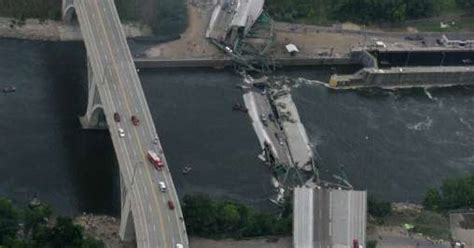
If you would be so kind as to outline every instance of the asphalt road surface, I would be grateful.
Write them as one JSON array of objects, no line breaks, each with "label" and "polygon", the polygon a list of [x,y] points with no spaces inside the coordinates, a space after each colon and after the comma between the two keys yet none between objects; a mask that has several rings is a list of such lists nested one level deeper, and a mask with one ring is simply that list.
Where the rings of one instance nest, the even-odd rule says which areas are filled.
[{"label": "asphalt road surface", "polygon": [[[176,247],[177,243],[188,247],[188,240],[179,202],[163,151],[160,142],[154,144],[153,140],[158,137],[151,116],[144,93],[135,68],[115,6],[112,0],[90,0],[86,1],[75,1],[76,10],[84,39],[86,44],[87,52],[94,79],[97,85],[118,160],[123,181],[127,186],[123,194],[126,200],[130,200],[138,247]],[[155,151],[165,163],[164,169],[156,170],[147,158],[147,150]],[[165,182],[168,191],[161,192],[158,185],[159,182]],[[140,120],[139,126],[133,125],[131,121],[132,114]],[[116,123],[113,117],[114,113],[120,113],[121,121]],[[125,132],[125,137],[119,137],[117,128],[122,128]],[[168,201],[172,201],[176,208],[172,211],[168,206]]]}]

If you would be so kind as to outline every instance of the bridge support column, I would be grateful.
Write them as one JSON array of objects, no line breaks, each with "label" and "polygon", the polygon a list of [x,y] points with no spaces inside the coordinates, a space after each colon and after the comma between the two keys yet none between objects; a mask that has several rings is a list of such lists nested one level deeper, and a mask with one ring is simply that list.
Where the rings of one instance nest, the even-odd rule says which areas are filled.
[{"label": "bridge support column", "polygon": [[129,199],[126,199],[125,204],[122,208],[121,213],[120,227],[119,234],[121,240],[124,241],[132,241],[135,237],[135,232],[133,220],[133,215],[131,209],[131,203]]},{"label": "bridge support column", "polygon": [[91,67],[90,62],[88,62],[88,100],[87,109],[85,114],[79,118],[81,124],[84,129],[107,129],[107,123],[105,117],[105,115],[101,101],[98,88],[100,83],[98,76],[101,75],[94,75],[93,71]]},{"label": "bridge support column", "polygon": [[131,202],[129,198],[127,197],[128,193],[128,191],[125,187],[125,183],[121,175],[120,177],[121,193],[121,207],[122,205],[120,222],[119,237],[120,237],[122,241],[132,241],[135,237],[135,231],[133,219],[133,215],[131,209]]}]

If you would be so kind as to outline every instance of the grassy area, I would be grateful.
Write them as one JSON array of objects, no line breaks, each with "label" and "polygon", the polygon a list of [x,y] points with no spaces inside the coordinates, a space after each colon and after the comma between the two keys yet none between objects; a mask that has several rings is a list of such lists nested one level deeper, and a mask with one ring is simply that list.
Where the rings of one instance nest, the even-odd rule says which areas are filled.
[{"label": "grassy area", "polygon": [[428,236],[437,239],[450,240],[450,228],[449,221],[448,217],[441,214],[429,211],[424,210],[420,211],[416,210],[405,210],[403,211],[395,211],[390,215],[384,218],[380,222],[385,226],[402,226],[405,224],[409,224],[414,225],[413,232],[417,233],[421,233],[425,236]]},{"label": "grassy area", "polygon": [[[452,16],[447,16],[445,17],[441,17],[430,19],[415,21],[409,23],[409,25],[414,27],[418,30],[424,32],[445,32],[466,31],[470,31],[474,30],[474,17]],[[441,21],[449,26],[443,29],[440,25]]]}]

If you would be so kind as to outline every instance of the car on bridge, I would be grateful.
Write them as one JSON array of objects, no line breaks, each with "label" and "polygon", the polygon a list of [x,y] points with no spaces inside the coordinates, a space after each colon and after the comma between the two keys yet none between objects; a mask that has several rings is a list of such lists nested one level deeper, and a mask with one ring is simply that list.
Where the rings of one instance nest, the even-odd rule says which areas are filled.
[{"label": "car on bridge", "polygon": [[115,112],[117,113],[114,113],[114,117],[113,115],[114,119],[114,121],[118,123],[118,121],[119,123],[121,119],[119,113]]},{"label": "car on bridge", "polygon": [[168,203],[168,205],[169,209],[173,210],[175,207],[173,201],[169,200]]},{"label": "car on bridge", "polygon": [[157,184],[159,184],[160,191],[162,192],[166,192],[167,188],[165,183],[162,181],[161,181]]},{"label": "car on bridge", "polygon": [[131,118],[131,120],[134,126],[138,126],[140,122],[138,118],[136,116],[132,115]]},{"label": "car on bridge", "polygon": [[148,158],[152,164],[153,164],[156,169],[161,169],[164,165],[164,163],[162,159],[153,151],[151,151],[149,150],[147,154]]},{"label": "car on bridge", "polygon": [[122,128],[118,128],[118,133],[120,138],[126,137],[125,136],[125,132]]}]

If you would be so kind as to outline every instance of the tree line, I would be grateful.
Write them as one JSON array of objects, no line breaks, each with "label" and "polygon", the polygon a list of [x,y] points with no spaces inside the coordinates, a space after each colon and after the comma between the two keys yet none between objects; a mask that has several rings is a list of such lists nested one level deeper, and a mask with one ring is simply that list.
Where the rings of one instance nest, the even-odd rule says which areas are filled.
[{"label": "tree line", "polygon": [[445,7],[452,4],[456,4],[462,8],[470,8],[474,7],[474,0],[268,0],[266,6],[270,13],[275,19],[283,21],[308,20],[315,20],[338,21],[342,22],[346,21],[350,21],[363,24],[401,22],[402,21],[435,16]]},{"label": "tree line", "polygon": [[0,0],[0,16],[5,17],[18,18],[16,19],[24,20],[28,18],[37,18],[41,20],[51,19],[52,20],[61,20],[61,1],[57,0]]},{"label": "tree line", "polygon": [[196,194],[194,195],[186,195],[183,199],[182,207],[187,229],[189,235],[211,238],[242,238],[273,235],[290,235],[292,231],[292,223],[291,202],[287,203],[281,216],[267,212],[262,212],[246,206],[242,204],[225,200],[213,200],[208,195],[202,194]]},{"label": "tree line", "polygon": [[154,34],[160,34],[181,33],[186,28],[188,19],[186,1],[184,0],[114,0],[120,16],[123,20],[140,22],[149,26],[152,30]]},{"label": "tree line", "polygon": [[30,206],[23,208],[18,208],[14,206],[10,200],[4,198],[0,198],[0,248],[61,248],[66,247],[89,248],[105,248],[103,242],[84,235],[82,227],[73,223],[72,219],[63,217],[59,217],[51,222],[52,209],[47,205]]},{"label": "tree line", "polygon": [[474,174],[470,174],[462,177],[454,178],[450,178],[444,181],[440,188],[433,188],[427,191],[424,198],[423,203],[424,207],[427,209],[439,212],[444,212],[452,210],[461,209],[470,209],[474,208]]},{"label": "tree line", "polygon": [[[123,21],[127,21],[138,22],[150,26],[154,33],[159,34],[180,33],[186,28],[187,22],[187,8],[185,0],[114,0],[120,16]],[[42,20],[60,20],[62,15],[61,10],[62,4],[62,0],[0,0],[0,16],[5,17],[15,18],[20,20],[24,20],[30,18],[36,18]]]}]

